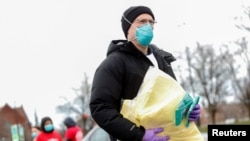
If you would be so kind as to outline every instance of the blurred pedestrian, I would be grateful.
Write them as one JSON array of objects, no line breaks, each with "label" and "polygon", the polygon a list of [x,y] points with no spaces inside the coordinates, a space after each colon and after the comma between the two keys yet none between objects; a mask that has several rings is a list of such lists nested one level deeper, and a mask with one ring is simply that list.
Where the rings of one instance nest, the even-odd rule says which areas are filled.
[{"label": "blurred pedestrian", "polygon": [[71,117],[67,117],[64,121],[64,125],[68,128],[67,129],[64,136],[65,141],[82,141],[84,135],[82,130]]},{"label": "blurred pedestrian", "polygon": [[36,141],[37,136],[38,136],[41,131],[41,128],[38,126],[35,126],[31,127],[31,129],[33,141]]},{"label": "blurred pedestrian", "polygon": [[[90,104],[89,104],[92,116],[99,126],[109,133],[112,141],[117,141],[117,139],[124,141],[165,141],[169,140],[169,136],[159,136],[156,134],[163,132],[163,128],[147,129],[147,130],[142,126],[138,126],[134,123],[124,117],[120,112],[123,100],[130,100],[136,97],[145,75],[150,66],[154,66],[171,76],[174,79],[176,79],[175,75],[171,66],[171,63],[177,59],[172,54],[161,49],[151,43],[154,35],[153,32],[156,21],[153,13],[149,7],[143,6],[132,6],[125,10],[121,17],[121,24],[126,40],[121,39],[113,40],[111,41],[106,54],[106,58],[101,63],[96,70],[93,81],[92,86]],[[190,121],[197,121],[200,116],[200,105],[196,104],[194,109],[188,117]],[[162,113],[167,116],[168,116],[168,113]]]},{"label": "blurred pedestrian", "polygon": [[36,141],[62,141],[62,137],[59,132],[55,130],[52,119],[50,117],[46,116],[47,117],[43,117],[41,121],[41,127],[40,125],[41,130],[40,134],[37,137]]}]

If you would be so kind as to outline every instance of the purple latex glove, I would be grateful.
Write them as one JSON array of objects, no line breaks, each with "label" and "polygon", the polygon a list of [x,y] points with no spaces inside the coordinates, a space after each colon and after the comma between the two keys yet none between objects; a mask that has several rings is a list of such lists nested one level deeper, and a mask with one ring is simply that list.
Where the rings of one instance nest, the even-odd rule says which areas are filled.
[{"label": "purple latex glove", "polygon": [[146,132],[145,133],[142,141],[168,141],[169,139],[169,137],[167,136],[157,136],[157,134],[163,131],[163,128],[153,128],[155,129],[150,129],[146,130]]},{"label": "purple latex glove", "polygon": [[188,118],[189,121],[197,121],[200,117],[201,108],[199,104],[196,104],[193,109]]}]

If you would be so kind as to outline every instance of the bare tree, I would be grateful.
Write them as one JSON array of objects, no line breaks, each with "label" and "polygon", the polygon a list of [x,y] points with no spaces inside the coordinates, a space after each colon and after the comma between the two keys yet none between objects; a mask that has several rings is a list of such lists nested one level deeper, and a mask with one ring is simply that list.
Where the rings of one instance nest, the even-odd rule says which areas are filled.
[{"label": "bare tree", "polygon": [[[243,62],[244,62],[246,70],[246,78],[245,76],[242,80],[241,86],[243,87],[238,87],[241,93],[240,100],[247,108],[248,110],[249,118],[250,120],[250,87],[249,89],[250,83],[250,51],[248,47],[248,43],[246,39],[246,38],[243,37],[239,42],[236,42],[237,46],[238,44],[240,48],[239,51],[239,53],[241,57]],[[250,14],[249,15],[250,17]]]},{"label": "bare tree", "polygon": [[[250,83],[250,51],[248,47],[248,42],[245,37],[243,37],[239,40],[234,43],[239,47],[235,52],[229,53],[228,53],[230,57],[226,59],[225,59],[229,65],[233,80],[233,86],[236,98],[242,103],[245,105],[248,110],[249,120],[250,118],[250,87],[249,89]],[[228,45],[224,45],[227,50],[229,50],[229,46]],[[245,74],[239,73],[241,72],[245,72]]]},{"label": "bare tree", "polygon": [[[250,32],[250,24],[249,26],[250,18],[250,6],[247,6],[243,5],[242,8],[243,6],[243,10],[244,16],[248,17],[246,18],[243,17],[243,16],[235,17],[235,20],[239,21],[240,23],[235,25],[236,27],[242,30],[246,30],[246,31]],[[248,20],[248,22],[246,22],[244,23],[243,19],[244,20]],[[246,23],[247,23],[247,25],[245,24]]]},{"label": "bare tree", "polygon": [[220,54],[216,54],[216,52],[212,45],[200,45],[198,42],[197,45],[196,49],[192,52],[191,51],[187,46],[186,50],[185,55],[187,63],[187,76],[185,80],[181,80],[185,82],[185,86],[182,82],[183,87],[188,91],[192,92],[194,94],[202,96],[204,99],[203,104],[208,107],[208,110],[210,114],[212,119],[212,123],[215,124],[216,122],[215,117],[216,111],[217,113],[218,106],[221,102],[225,100],[225,96],[229,94],[228,92],[229,88],[230,72],[226,63],[223,63],[223,58],[224,54],[218,53]]},{"label": "bare tree", "polygon": [[[236,50],[235,55],[236,55],[241,59],[237,59],[241,62],[240,67],[243,68],[247,68],[245,69],[246,75],[246,77],[241,77],[239,78],[235,70],[239,67],[229,63],[230,64],[232,73],[234,77],[234,82],[236,93],[238,90],[237,96],[240,101],[245,105],[248,110],[249,120],[250,118],[250,87],[249,89],[250,83],[250,51],[248,47],[248,42],[246,37],[242,37],[242,38],[236,41],[235,42],[236,46],[237,44],[239,48],[240,49]],[[235,25],[238,28],[245,31],[250,32],[250,6],[243,5],[242,7],[243,7],[244,16],[236,17],[235,18],[235,19],[240,21],[240,23]],[[244,22],[244,20],[247,20],[247,22]]]},{"label": "bare tree", "polygon": [[75,92],[76,96],[73,100],[74,101],[69,101],[67,98],[63,97],[62,97],[66,102],[66,103],[62,105],[58,105],[56,108],[57,112],[66,114],[67,115],[74,115],[78,119],[78,123],[82,125],[80,126],[84,129],[85,133],[92,127],[92,121],[89,116],[86,119],[86,115],[89,115],[89,107],[88,105],[90,97],[90,92],[91,86],[88,81],[88,77],[86,73],[84,74],[84,78],[79,88],[73,88],[71,89]]}]

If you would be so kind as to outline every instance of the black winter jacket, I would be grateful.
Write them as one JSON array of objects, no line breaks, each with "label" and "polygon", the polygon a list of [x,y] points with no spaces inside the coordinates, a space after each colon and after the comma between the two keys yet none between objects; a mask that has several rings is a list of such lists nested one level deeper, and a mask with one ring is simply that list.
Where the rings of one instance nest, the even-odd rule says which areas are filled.
[{"label": "black winter jacket", "polygon": [[[100,127],[107,131],[111,136],[111,140],[115,141],[117,137],[117,139],[124,141],[141,141],[146,130],[142,127],[136,127],[134,123],[124,118],[120,113],[121,104],[123,99],[132,99],[136,96],[140,86],[142,82],[148,68],[153,65],[151,61],[130,42],[123,40],[113,40],[110,44],[108,50],[106,59],[102,62],[96,70],[93,81],[92,86],[91,92],[90,107],[91,114],[93,118],[97,123]],[[175,79],[175,76],[171,67],[171,62],[175,61],[175,58],[171,54],[160,49],[153,45],[149,45],[149,51],[153,53],[158,63],[160,69],[165,72],[171,76]]]}]

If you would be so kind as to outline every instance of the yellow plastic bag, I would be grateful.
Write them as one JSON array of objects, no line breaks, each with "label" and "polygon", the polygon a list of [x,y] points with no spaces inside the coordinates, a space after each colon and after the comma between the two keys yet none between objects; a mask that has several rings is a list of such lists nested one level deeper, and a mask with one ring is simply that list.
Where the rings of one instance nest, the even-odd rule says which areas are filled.
[{"label": "yellow plastic bag", "polygon": [[167,74],[158,69],[150,66],[145,76],[141,86],[136,97],[132,100],[124,100],[123,105],[121,110],[121,114],[126,118],[134,122],[137,126],[141,125],[147,129],[162,127],[164,128],[164,132],[160,133],[159,136],[164,135],[169,136],[171,141],[204,141],[202,136],[194,122],[190,122],[188,128],[186,125],[187,120],[185,116],[177,126],[176,123],[176,118],[175,113],[186,94],[183,88],[171,77]]}]

